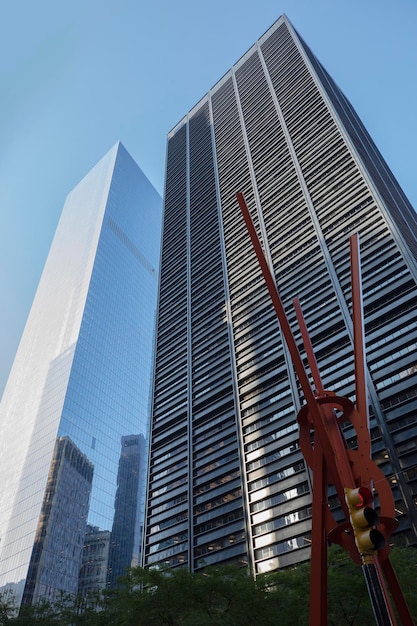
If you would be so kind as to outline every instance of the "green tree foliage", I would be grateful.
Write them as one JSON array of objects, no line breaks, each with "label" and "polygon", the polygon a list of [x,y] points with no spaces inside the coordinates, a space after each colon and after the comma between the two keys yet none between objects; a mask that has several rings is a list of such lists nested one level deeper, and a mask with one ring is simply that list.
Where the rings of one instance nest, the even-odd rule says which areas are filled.
[{"label": "green tree foliage", "polygon": [[396,548],[391,551],[391,561],[397,574],[403,593],[405,595],[410,611],[417,623],[417,548]]},{"label": "green tree foliage", "polygon": [[374,626],[375,622],[361,567],[354,563],[342,549],[334,547],[329,551],[328,568],[328,626],[335,626],[361,624],[365,626]]},{"label": "green tree foliage", "polygon": [[[305,563],[293,568],[261,576],[255,581],[246,570],[231,566],[207,568],[203,573],[194,574],[183,568],[167,570],[148,570],[133,568],[121,581],[118,589],[85,598],[72,599],[64,596],[54,603],[44,603],[31,607],[23,607],[17,617],[10,596],[0,595],[0,626],[275,626],[307,626],[309,621],[309,587],[310,563]],[[361,570],[340,548],[334,547],[329,549],[328,570],[328,626],[374,626],[374,621]],[[393,548],[391,558],[413,616],[417,619],[417,550],[413,548]]]},{"label": "green tree foliage", "polygon": [[0,626],[5,626],[9,624],[11,618],[14,614],[14,600],[12,595],[6,592],[0,592]]},{"label": "green tree foliage", "polygon": [[244,626],[269,625],[273,622],[273,614],[267,601],[268,591],[263,585],[258,585],[249,575],[247,571],[232,567],[212,568],[201,574],[193,574],[184,568],[173,570],[145,570],[135,567],[122,582],[122,586],[106,598],[114,612],[114,624],[126,626],[230,626],[237,624]]},{"label": "green tree foliage", "polygon": [[[328,583],[329,587],[329,625],[338,626],[342,624],[351,625],[359,624],[373,626],[375,623],[361,568],[353,563],[345,552],[339,548],[333,547],[329,553]],[[390,559],[396,572],[402,591],[414,620],[417,620],[417,549],[411,547],[397,548],[392,549],[390,553]]]},{"label": "green tree foliage", "polygon": [[[345,551],[335,545],[329,549],[328,562],[328,626],[374,626],[375,622],[361,568],[352,561]],[[280,570],[270,575],[269,583],[274,590],[273,594],[276,598],[280,626],[307,626],[309,622],[309,591],[310,563],[304,563],[288,570]],[[417,548],[393,548],[390,554],[391,561],[396,571],[404,595],[413,617],[417,622]]]}]

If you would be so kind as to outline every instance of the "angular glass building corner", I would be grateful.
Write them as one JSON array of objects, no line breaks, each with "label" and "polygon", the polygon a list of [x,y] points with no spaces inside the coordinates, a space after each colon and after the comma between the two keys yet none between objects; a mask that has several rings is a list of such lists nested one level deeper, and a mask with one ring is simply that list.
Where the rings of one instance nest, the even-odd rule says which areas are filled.
[{"label": "angular glass building corner", "polygon": [[[140,552],[146,466],[146,439],[150,409],[150,390],[158,274],[161,213],[161,198],[122,145],[118,142],[68,196],[34,300],[1,403],[0,471],[2,478],[0,501],[0,589],[9,588],[15,593],[17,603],[51,599],[63,592],[71,594],[114,584],[113,568],[122,573],[128,565],[140,561]],[[120,518],[120,491],[133,502],[129,517],[129,543],[121,549],[117,531]],[[97,553],[97,540],[101,547],[100,573],[88,554]],[[135,451],[123,464],[124,446],[130,442]]]}]

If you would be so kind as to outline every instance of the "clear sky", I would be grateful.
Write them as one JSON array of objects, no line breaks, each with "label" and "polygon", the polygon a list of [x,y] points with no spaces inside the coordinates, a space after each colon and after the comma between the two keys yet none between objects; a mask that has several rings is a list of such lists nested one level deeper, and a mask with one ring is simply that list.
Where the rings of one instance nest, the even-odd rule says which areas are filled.
[{"label": "clear sky", "polygon": [[0,26],[0,294],[0,394],[2,393],[66,196],[119,138],[160,193],[163,189],[166,133],[284,12],[351,101],[415,208],[417,204],[416,140],[417,133],[417,0],[213,0],[202,2],[195,0],[15,0],[2,3]]}]

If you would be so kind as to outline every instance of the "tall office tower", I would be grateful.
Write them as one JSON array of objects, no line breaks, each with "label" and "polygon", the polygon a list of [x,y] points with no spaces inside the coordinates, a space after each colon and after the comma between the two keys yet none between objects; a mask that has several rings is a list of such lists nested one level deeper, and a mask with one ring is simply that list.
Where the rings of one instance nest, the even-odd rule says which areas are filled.
[{"label": "tall office tower", "polygon": [[[15,590],[17,603],[34,600],[43,595],[42,586],[34,598],[31,590],[37,580],[54,581],[55,588],[47,593],[51,596],[60,591],[77,591],[74,576],[68,585],[62,576],[58,557],[50,552],[64,549],[68,534],[77,526],[74,550],[65,550],[66,570],[79,568],[86,524],[104,532],[112,530],[118,479],[121,438],[132,433],[146,433],[149,418],[153,339],[157,293],[157,271],[161,198],[119,142],[93,169],[68,196],[1,403],[0,473],[1,477],[0,511],[0,587]],[[60,469],[60,477],[56,489],[57,504],[51,503],[50,481],[56,479],[52,469],[60,442],[64,442],[67,457]],[[74,487],[77,479],[83,484],[83,511],[77,501],[81,487]],[[137,538],[131,557],[136,560],[140,542]],[[36,571],[36,579],[27,581],[28,571]],[[50,537],[38,542],[46,529]],[[91,493],[87,499],[87,482]]]},{"label": "tall office tower", "polygon": [[[326,389],[353,398],[354,390],[349,254],[349,235],[360,232],[371,428],[373,455],[392,484],[400,524],[397,541],[415,544],[417,485],[415,450],[417,442],[417,315],[417,217],[348,100],[283,15],[168,134],[165,198],[146,522],[145,564],[186,565],[193,570],[215,563],[248,562],[257,574],[308,559],[311,528],[311,479],[299,448],[296,416],[301,404],[298,384],[236,200],[236,191],[243,191],[276,278],[281,296],[302,352],[291,298],[299,296]],[[355,432],[348,426],[345,433],[350,446],[355,446]]]}]

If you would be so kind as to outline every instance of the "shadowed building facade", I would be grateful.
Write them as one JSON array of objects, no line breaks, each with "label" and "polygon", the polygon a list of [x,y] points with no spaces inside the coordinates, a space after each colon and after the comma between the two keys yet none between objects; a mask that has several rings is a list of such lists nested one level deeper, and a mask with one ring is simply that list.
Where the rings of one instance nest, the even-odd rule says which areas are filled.
[{"label": "shadowed building facade", "polygon": [[[52,598],[61,593],[76,593],[86,529],[94,528],[96,533],[110,533],[113,526],[118,479],[121,439],[134,433],[147,434],[156,297],[161,198],[119,142],[68,195],[2,400],[1,409],[0,472],[2,479],[0,502],[0,587],[15,591],[17,603]],[[130,559],[137,562],[141,541],[137,535],[130,545]],[[142,457],[136,476],[144,476],[146,465]],[[130,516],[136,532],[138,521]],[[99,578],[106,581],[107,570]],[[36,582],[46,580],[44,587]],[[63,573],[62,556],[66,560]]]},{"label": "shadowed building facade", "polygon": [[54,597],[58,589],[75,592],[78,587],[79,572],[81,567],[93,473],[94,468],[85,455],[81,454],[68,437],[57,437],[41,511],[24,591],[23,603],[32,604],[44,598]]},{"label": "shadowed building facade", "polygon": [[108,583],[109,561],[110,537],[110,531],[104,531],[92,526],[88,525],[85,533],[81,567],[79,572],[78,587],[78,591],[80,595],[87,595],[92,592],[96,592],[106,588]]},{"label": "shadowed building facade", "polygon": [[[118,578],[126,574],[126,568],[140,563],[141,555],[134,552],[134,547],[141,544],[143,528],[144,502],[144,487],[146,483],[145,438],[144,434],[121,437],[121,450],[118,471],[117,490],[114,505],[114,514],[109,555],[109,587],[116,586]],[[132,559],[134,553],[136,558]]]},{"label": "shadowed building facade", "polygon": [[[417,221],[415,213],[351,105],[285,16],[275,23],[168,134],[162,249],[145,536],[145,564],[186,565],[193,570],[216,563],[249,563],[256,574],[293,564],[309,558],[311,523],[311,479],[299,448],[296,417],[302,403],[298,384],[236,200],[236,191],[243,191],[277,281],[278,288],[302,354],[303,349],[292,306],[292,297],[300,299],[325,387],[352,399],[354,393],[349,248],[349,235],[359,231],[361,243],[370,420],[373,455],[392,485],[400,525],[395,539],[400,543],[416,543],[417,474],[414,453],[417,441],[417,282]],[[355,431],[347,425],[345,435],[349,445],[355,447]],[[338,516],[338,502],[330,492],[330,501]]]}]

